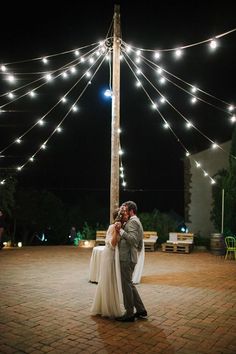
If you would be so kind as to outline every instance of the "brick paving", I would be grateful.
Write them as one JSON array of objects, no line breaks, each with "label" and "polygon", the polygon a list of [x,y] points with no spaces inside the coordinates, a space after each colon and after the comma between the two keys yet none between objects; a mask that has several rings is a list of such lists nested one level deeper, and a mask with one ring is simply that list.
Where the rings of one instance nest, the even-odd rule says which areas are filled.
[{"label": "brick paving", "polygon": [[43,247],[27,247],[0,250],[0,305],[0,353],[29,353],[34,354],[51,353],[56,354],[97,353],[101,354],[112,353],[180,353],[184,354],[223,353],[236,353],[236,260],[224,260],[224,257],[194,250],[191,254],[172,254],[159,251],[146,253],[145,265],[141,284],[137,286],[149,314],[147,320],[138,320],[134,323],[122,323],[90,315],[90,309],[97,284],[88,283],[89,262],[92,250],[65,246],[47,246]]}]

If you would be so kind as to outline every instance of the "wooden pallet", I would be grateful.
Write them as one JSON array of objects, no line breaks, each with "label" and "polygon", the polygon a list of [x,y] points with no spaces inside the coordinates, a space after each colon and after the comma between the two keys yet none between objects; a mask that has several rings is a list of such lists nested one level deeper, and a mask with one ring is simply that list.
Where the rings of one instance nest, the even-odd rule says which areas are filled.
[{"label": "wooden pallet", "polygon": [[[145,251],[155,251],[157,248],[157,241],[158,237],[156,232],[154,231],[144,231],[144,241]],[[105,245],[106,231],[104,230],[97,230],[96,233],[96,239],[95,244],[96,246]]]},{"label": "wooden pallet", "polygon": [[145,251],[155,251],[157,248],[157,244],[156,242],[152,242],[146,241],[144,238],[144,243]]},{"label": "wooden pallet", "polygon": [[155,251],[157,248],[157,238],[158,240],[157,232],[155,231],[144,231],[143,233],[144,237],[143,239],[144,241],[145,251]]},{"label": "wooden pallet", "polygon": [[162,251],[164,252],[181,253],[190,253],[193,247],[193,244],[183,243],[163,243],[162,246]]}]

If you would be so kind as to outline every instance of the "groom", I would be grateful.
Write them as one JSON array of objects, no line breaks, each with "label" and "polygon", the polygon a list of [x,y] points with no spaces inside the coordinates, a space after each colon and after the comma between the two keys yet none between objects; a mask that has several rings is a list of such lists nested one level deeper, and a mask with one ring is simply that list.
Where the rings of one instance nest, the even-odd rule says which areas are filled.
[{"label": "groom", "polygon": [[[128,222],[126,222],[123,230],[121,227],[121,223],[116,221],[115,226],[116,230],[119,232],[120,236],[119,248],[120,262],[121,278],[123,295],[126,312],[123,316],[116,318],[116,320],[124,322],[134,322],[135,318],[147,316],[147,312],[135,286],[132,281],[132,276],[135,266],[137,262],[138,254],[141,250],[143,246],[143,228],[141,223],[139,219],[136,214],[137,212],[137,206],[135,202],[131,201],[128,201],[122,204],[121,209],[124,214],[124,220]],[[134,306],[136,309],[136,313],[134,313]]]}]

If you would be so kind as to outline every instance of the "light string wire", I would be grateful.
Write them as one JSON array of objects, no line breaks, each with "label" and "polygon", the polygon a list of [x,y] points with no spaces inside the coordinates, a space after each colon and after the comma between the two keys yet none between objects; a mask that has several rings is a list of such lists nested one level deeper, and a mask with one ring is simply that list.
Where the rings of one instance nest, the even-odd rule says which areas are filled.
[{"label": "light string wire", "polygon": [[[60,72],[71,68],[71,65],[77,65],[81,63],[81,58],[77,58],[67,63],[57,69],[50,71],[50,69],[47,73],[47,74],[52,75],[58,72],[60,73],[54,77],[54,79],[60,76],[63,72]],[[47,77],[43,76],[39,78],[26,84],[15,89],[10,91],[11,93],[15,93],[17,91],[34,84],[39,81],[47,79],[45,78]],[[22,95],[0,106],[0,110],[1,109],[27,95],[28,95],[29,92],[27,92]],[[100,46],[100,45],[97,46],[85,54],[89,58],[93,55]],[[46,81],[41,84],[33,89],[33,91],[35,91],[41,87],[47,84],[48,82]],[[1,97],[6,96],[9,94],[9,90],[8,92],[1,95],[0,96]]]},{"label": "light string wire", "polygon": [[[141,70],[142,77],[143,76],[145,79],[154,89],[161,97],[165,98],[165,101],[174,109],[176,113],[182,117],[186,122],[191,124],[191,128],[192,127],[202,136],[213,144],[215,144],[215,142],[211,139],[193,124],[173,105],[172,106],[171,102],[167,99],[165,97],[156,87],[143,73]],[[136,68],[136,69],[140,69],[138,67],[126,52],[124,51],[125,54]],[[224,153],[229,154],[218,144],[215,145],[220,148]],[[229,155],[235,159],[236,159],[236,157],[233,155],[231,154]],[[137,78],[137,79],[139,82],[141,81]]]},{"label": "light string wire", "polygon": [[[168,127],[174,136],[177,141],[185,151],[186,152],[188,153],[188,149],[185,146],[181,140],[171,127],[169,125],[167,121],[157,107],[156,106],[156,110],[162,119],[165,123],[166,124],[168,124]],[[127,53],[125,53],[124,59],[137,81],[139,81],[141,87],[152,104],[154,104],[154,101],[153,101],[148,93],[141,82],[139,80],[137,76],[132,68],[129,63],[127,59],[126,60]],[[211,177],[209,175],[206,170],[202,168],[200,163],[196,160],[193,158],[194,161],[197,167],[201,169],[204,174],[204,176],[206,176],[210,179],[212,184],[216,183],[215,182],[215,180]],[[135,65],[137,69],[138,68],[135,63],[134,62],[134,67]]]},{"label": "light string wire", "polygon": [[[56,104],[35,123],[27,130],[21,135],[17,138],[19,139],[23,138],[26,134],[32,130],[35,126],[39,124],[39,120],[41,121],[44,120],[45,117],[50,114],[53,110],[62,100],[62,98],[56,102]],[[96,58],[96,60],[85,72],[75,83],[63,96],[63,98],[65,98],[83,78],[86,74],[88,70],[89,70],[93,67],[103,54],[100,55],[100,56]],[[16,138],[13,142],[9,143],[5,148],[0,151],[0,154],[4,152],[5,151],[16,142]]]},{"label": "light string wire", "polygon": [[[133,69],[129,63],[127,59],[128,58],[130,60],[129,56],[124,51],[124,58],[126,63],[133,74],[135,78],[140,84],[140,85],[145,93],[149,100],[152,104],[152,105],[156,104],[154,102],[147,91],[144,86],[135,73]],[[168,123],[166,119],[164,117],[160,111],[156,106],[155,108],[160,116],[164,122],[166,124],[167,124],[170,130],[175,137],[177,141],[181,144],[182,148],[186,151],[184,152],[188,152],[188,150],[178,137],[177,135]],[[138,69],[137,65],[131,60],[132,64]],[[161,96],[163,97],[162,94]],[[127,58],[126,57],[127,55]]]},{"label": "light string wire", "polygon": [[[141,54],[138,56],[141,57],[144,61],[149,63],[156,67],[156,68],[160,69],[169,75],[182,82],[188,86],[192,88],[196,87],[195,86],[191,84],[177,76],[160,66],[154,62],[147,58]],[[229,113],[229,112],[224,109],[221,108],[193,94],[182,87],[178,85],[169,79],[170,78],[165,77],[166,79],[174,85],[187,93],[193,97],[195,97],[205,103],[216,108],[216,109]],[[232,105],[230,103],[223,100],[199,88],[196,90],[218,101],[223,103],[228,106]],[[128,44],[123,41],[122,42],[123,46],[124,44],[125,50],[130,46]]]},{"label": "light string wire", "polygon": [[[189,120],[178,111],[170,102],[156,87],[146,76],[146,74],[145,76],[141,70],[142,77],[143,76],[145,79],[154,89],[162,98],[165,98],[165,100],[180,116],[187,122],[189,122]],[[125,54],[136,68],[136,69],[140,69],[138,67],[131,58],[126,52],[124,52]],[[203,134],[203,136],[209,140],[209,141],[213,143],[213,141]],[[136,77],[138,82],[140,82],[140,81],[136,75]],[[154,104],[156,104],[153,101],[151,102]],[[164,122],[168,124],[166,120]],[[199,131],[200,133],[202,132],[200,131]]]},{"label": "light string wire", "polygon": [[217,39],[230,34],[236,31],[236,28],[233,28],[233,29],[223,33],[201,41],[190,44],[184,46],[180,46],[171,48],[161,49],[151,49],[143,48],[132,46],[132,48],[134,48],[138,50],[153,52],[168,52],[175,51],[179,49],[184,49],[200,45],[205,43],[210,42],[215,39]]},{"label": "light string wire", "polygon": [[[44,58],[49,58],[63,55],[74,52],[77,50],[79,51],[80,50],[85,49],[92,46],[96,46],[100,43],[99,42],[95,42],[81,47],[66,51],[53,54],[49,55],[42,56],[29,59],[27,59],[11,62],[2,63],[1,65],[10,65],[15,64],[28,62],[42,60]],[[4,73],[6,72],[1,72]]]},{"label": "light string wire", "polygon": [[[166,76],[165,75],[166,80],[186,93],[191,96],[204,103],[228,114],[230,114],[229,112],[222,108],[217,106],[216,105],[209,102],[200,97],[193,94],[171,80]],[[160,68],[166,73],[170,75],[180,81],[184,83],[192,88],[194,88],[194,85],[192,85],[173,74],[161,67],[146,58],[142,56],[142,59],[144,59],[144,62],[149,62],[158,68]],[[205,91],[204,91],[199,88],[196,90],[208,96],[221,102],[226,104],[226,105],[230,106],[230,104],[229,103],[210,94]],[[151,67],[151,66],[149,63],[149,67]],[[148,65],[147,63],[145,64]]]},{"label": "light string wire", "polygon": [[[175,106],[171,104],[171,103],[158,89],[146,76],[146,74],[145,76],[141,70],[141,74],[145,79],[154,89],[162,98],[165,98],[165,101],[174,109],[176,113],[182,117],[187,123],[190,123],[190,122]],[[208,137],[200,130],[193,124],[191,123],[191,126],[196,130],[205,138],[212,143],[214,143],[214,141]],[[138,67],[130,57],[126,54],[128,58],[129,58],[133,65],[135,65],[138,70]]]},{"label": "light string wire", "polygon": [[[100,68],[106,57],[104,54],[103,58],[94,72],[91,78],[87,83],[84,88],[81,92],[80,94],[74,102],[70,109],[67,112],[63,117],[56,127],[51,133],[48,137],[43,143],[37,151],[32,155],[31,154],[31,158],[33,158],[38,154],[41,149],[42,151],[43,146],[45,147],[48,142],[53,136],[56,132],[58,128],[59,127],[60,127],[71,111],[76,104],[79,100],[81,98],[93,79]],[[26,165],[30,163],[30,159],[27,160],[29,161],[27,161],[19,167],[16,169],[19,171],[23,169]]]},{"label": "light string wire", "polygon": [[[163,95],[162,94],[154,84],[144,75],[142,71],[139,72],[142,74],[142,75],[149,83],[154,89],[161,97],[165,98],[165,101],[174,109],[176,113],[182,117],[186,122],[191,124],[191,127],[195,129],[198,133],[213,144],[215,144],[215,142],[211,139],[199,129],[182,114],[174,105],[172,105],[170,101]],[[122,52],[125,53],[129,59],[138,70],[139,68],[134,62],[128,54],[124,51]],[[218,147],[227,154],[228,154],[220,145],[216,144],[217,146]],[[236,158],[234,155],[230,154],[235,160]],[[172,83],[172,81],[165,77],[166,79]]]}]

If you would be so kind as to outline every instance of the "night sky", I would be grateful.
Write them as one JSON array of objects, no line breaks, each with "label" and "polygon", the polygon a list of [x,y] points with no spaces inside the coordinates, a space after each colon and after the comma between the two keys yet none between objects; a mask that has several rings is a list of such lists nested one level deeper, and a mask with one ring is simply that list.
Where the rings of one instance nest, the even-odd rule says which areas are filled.
[{"label": "night sky", "polygon": [[[67,203],[74,204],[83,202],[85,198],[95,199],[103,206],[109,206],[110,166],[111,101],[103,97],[103,91],[109,87],[109,64],[104,64],[78,103],[80,111],[69,115],[63,124],[63,132],[55,135],[49,142],[46,150],[39,153],[35,161],[17,174],[20,186],[50,190]],[[164,129],[159,115],[152,110],[150,103],[142,90],[135,88],[135,79],[124,61],[121,65],[121,145],[125,153],[122,158],[126,176],[127,186],[126,192],[121,190],[121,201],[131,199],[137,202],[140,211],[150,211],[156,208],[163,212],[172,210],[183,215],[184,197],[183,188],[183,161],[185,153],[181,146],[169,131]],[[100,1],[86,5],[79,2],[72,4],[63,4],[49,10],[47,3],[36,3],[27,7],[4,5],[1,13],[6,23],[0,22],[1,46],[0,62],[4,63],[45,56],[74,49],[104,39],[108,31],[113,16],[114,1]],[[121,4],[121,23],[122,39],[127,43],[140,48],[159,49],[172,48],[202,41],[233,29],[236,25],[234,9],[226,2],[212,6],[207,2],[196,1],[180,2],[167,2],[145,1],[143,5],[131,1],[117,2]],[[182,59],[176,60],[171,52],[164,52],[161,60],[156,63],[177,76],[226,102],[236,104],[235,91],[235,78],[236,32],[220,39],[220,46],[214,53],[210,52],[207,44],[186,49]],[[24,98],[6,107],[10,112],[0,113],[0,124],[1,134],[0,149],[2,149],[26,130],[55,104],[57,98],[61,96],[72,84],[69,79],[66,84],[59,79],[39,90],[36,99]],[[220,144],[231,138],[233,128],[227,112],[199,102],[195,105],[191,105],[189,96],[169,83],[160,87],[152,72],[150,77],[163,94],[169,98],[175,107],[196,124],[198,128],[214,141]],[[35,127],[19,146],[14,145],[4,152],[5,158],[1,158],[2,167],[16,166],[24,162],[35,150],[50,132],[64,112],[58,108],[50,117],[45,127]],[[210,146],[208,141],[196,132],[186,130],[183,120],[166,104],[161,111],[190,152],[195,153]],[[11,85],[1,78],[1,94],[38,77],[24,74],[20,76],[16,85]],[[45,66],[31,62],[23,64],[17,63],[11,66],[13,72],[25,72],[33,70],[45,70]],[[60,57],[54,64],[62,64],[69,60]],[[53,58],[51,58],[46,70],[52,69]],[[218,106],[225,110],[225,105],[219,101]],[[148,58],[154,61],[150,53],[144,52]],[[0,98],[1,104],[7,102],[5,98]]]}]

